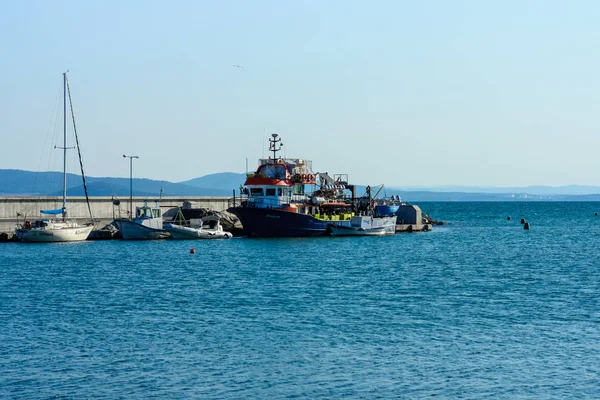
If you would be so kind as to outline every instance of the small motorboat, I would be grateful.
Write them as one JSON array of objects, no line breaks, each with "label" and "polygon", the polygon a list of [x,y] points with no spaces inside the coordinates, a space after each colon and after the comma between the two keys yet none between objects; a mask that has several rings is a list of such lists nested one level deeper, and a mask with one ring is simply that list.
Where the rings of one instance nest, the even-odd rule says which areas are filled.
[{"label": "small motorboat", "polygon": [[165,239],[169,237],[169,233],[164,229],[161,209],[157,201],[155,207],[149,207],[146,201],[144,207],[136,207],[136,218],[132,219],[116,219],[115,221],[124,240],[148,240]]},{"label": "small motorboat", "polygon": [[181,225],[171,224],[165,224],[164,229],[171,234],[171,237],[176,240],[207,239],[224,239],[231,238],[233,235],[229,232],[224,231],[220,223],[220,218],[215,215],[211,215],[198,220],[190,220],[190,226],[189,227]]},{"label": "small motorboat", "polygon": [[333,224],[329,224],[330,232],[331,236],[381,236],[386,235],[386,231],[384,227],[365,228],[348,226],[344,226]]}]

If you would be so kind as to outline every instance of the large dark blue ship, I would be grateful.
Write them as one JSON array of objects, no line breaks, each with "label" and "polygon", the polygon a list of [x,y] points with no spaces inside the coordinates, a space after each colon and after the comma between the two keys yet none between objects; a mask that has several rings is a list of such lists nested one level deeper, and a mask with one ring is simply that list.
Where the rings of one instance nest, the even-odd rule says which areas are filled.
[{"label": "large dark blue ship", "polygon": [[315,173],[312,169],[312,162],[304,159],[286,158],[276,157],[282,146],[281,140],[276,133],[269,140],[269,150],[274,156],[259,161],[259,165],[255,173],[248,174],[241,195],[241,203],[227,210],[239,218],[247,235],[259,237],[301,237],[327,235],[331,233],[331,228],[336,226],[350,228],[355,234],[366,233],[376,229],[389,234],[395,233],[396,216],[375,216],[369,191],[360,199],[356,199],[355,186],[348,184],[347,175],[336,175],[332,177],[325,173]]}]

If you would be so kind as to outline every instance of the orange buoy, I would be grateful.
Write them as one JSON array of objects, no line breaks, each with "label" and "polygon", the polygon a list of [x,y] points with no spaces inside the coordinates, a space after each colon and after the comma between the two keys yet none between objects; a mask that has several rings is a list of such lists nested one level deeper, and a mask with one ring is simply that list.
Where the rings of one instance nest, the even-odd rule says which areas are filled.
[{"label": "orange buoy", "polygon": [[193,247],[190,251],[190,254],[195,254],[195,250]]}]

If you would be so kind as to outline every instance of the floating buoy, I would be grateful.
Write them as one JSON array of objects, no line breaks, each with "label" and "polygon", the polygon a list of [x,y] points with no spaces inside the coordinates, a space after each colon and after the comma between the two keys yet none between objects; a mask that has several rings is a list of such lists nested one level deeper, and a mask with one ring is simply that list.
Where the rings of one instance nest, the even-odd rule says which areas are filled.
[{"label": "floating buoy", "polygon": [[595,212],[595,216],[598,216],[598,212]]},{"label": "floating buoy", "polygon": [[190,254],[195,254],[195,250],[193,247],[190,251]]},{"label": "floating buoy", "polygon": [[525,230],[529,230],[530,228],[530,224],[527,222],[524,223],[524,228]]},{"label": "floating buoy", "polygon": [[527,223],[525,222],[527,221],[523,218],[522,218],[520,223],[523,224]]},{"label": "floating buoy", "polygon": [[509,216],[508,215],[507,220],[511,220],[511,217]]}]

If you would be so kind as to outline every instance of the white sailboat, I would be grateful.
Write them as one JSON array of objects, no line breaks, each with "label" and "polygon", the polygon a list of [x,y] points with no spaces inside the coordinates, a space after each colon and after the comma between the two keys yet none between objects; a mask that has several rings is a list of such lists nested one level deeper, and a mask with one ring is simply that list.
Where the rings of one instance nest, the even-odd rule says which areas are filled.
[{"label": "white sailboat", "polygon": [[[58,220],[46,219],[42,219],[32,222],[26,221],[21,227],[16,230],[15,235],[24,242],[67,242],[82,241],[86,240],[93,229],[93,223],[80,224],[75,221],[71,221],[67,220],[66,183],[66,164],[67,138],[67,75],[66,71],[63,75],[63,94],[64,98],[63,107],[63,160],[63,186],[62,207],[54,210],[41,210],[41,214],[50,215],[62,215],[62,219]],[[82,167],[82,174],[87,197],[87,189]],[[88,208],[91,216],[91,209],[88,201]]]}]

